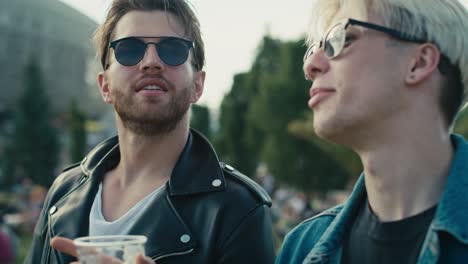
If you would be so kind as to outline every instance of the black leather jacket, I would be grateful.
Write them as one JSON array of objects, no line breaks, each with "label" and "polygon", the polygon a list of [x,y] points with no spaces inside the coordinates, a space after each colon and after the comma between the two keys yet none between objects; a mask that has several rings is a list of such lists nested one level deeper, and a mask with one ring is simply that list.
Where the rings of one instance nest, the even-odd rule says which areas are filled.
[{"label": "black leather jacket", "polygon": [[[164,189],[149,206],[131,229],[130,234],[142,234],[147,235],[146,254],[159,264],[170,263],[274,263],[274,250],[270,212],[271,200],[264,190],[254,182],[231,167],[219,162],[214,150],[204,137],[192,130],[189,135],[186,145]],[[49,244],[52,237],[59,236],[74,238],[87,235],[89,226],[89,212],[103,175],[118,163],[120,156],[117,136],[105,141],[99,145],[80,163],[65,170],[55,181],[49,191],[39,220],[36,226],[33,241],[25,263],[68,263],[76,260],[51,248]]]}]

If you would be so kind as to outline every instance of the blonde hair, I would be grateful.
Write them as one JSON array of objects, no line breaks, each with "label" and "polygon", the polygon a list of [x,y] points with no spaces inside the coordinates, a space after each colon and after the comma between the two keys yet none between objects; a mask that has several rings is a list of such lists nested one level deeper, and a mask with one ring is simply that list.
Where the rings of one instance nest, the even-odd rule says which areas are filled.
[{"label": "blonde hair", "polygon": [[465,99],[468,92],[468,32],[468,12],[466,7],[457,0],[318,0],[314,8],[311,24],[311,29],[306,43],[310,44],[315,40],[323,36],[324,31],[330,26],[334,18],[346,12],[352,12],[356,17],[352,18],[368,21],[369,12],[380,16],[384,26],[415,36],[437,45],[440,51],[459,72],[454,73],[445,84],[441,93],[441,106],[448,123],[450,125]]}]

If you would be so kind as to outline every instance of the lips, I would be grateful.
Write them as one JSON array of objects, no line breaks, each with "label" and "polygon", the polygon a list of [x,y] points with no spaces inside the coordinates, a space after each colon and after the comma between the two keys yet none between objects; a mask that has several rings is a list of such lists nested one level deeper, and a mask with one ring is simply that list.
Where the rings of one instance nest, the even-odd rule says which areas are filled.
[{"label": "lips", "polygon": [[327,88],[311,88],[310,91],[310,98],[308,102],[308,104],[309,108],[313,109],[314,108],[320,103],[325,100],[337,91],[333,90],[335,89]]},{"label": "lips", "polygon": [[136,88],[136,92],[145,91],[159,91],[166,92],[169,90],[169,86],[166,81],[161,78],[144,78],[137,82]]}]

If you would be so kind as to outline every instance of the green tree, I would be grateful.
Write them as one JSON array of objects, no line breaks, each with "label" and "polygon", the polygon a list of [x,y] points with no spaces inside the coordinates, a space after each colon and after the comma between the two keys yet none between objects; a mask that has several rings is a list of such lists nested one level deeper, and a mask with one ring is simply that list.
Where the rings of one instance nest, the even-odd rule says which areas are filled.
[{"label": "green tree", "polygon": [[2,157],[0,161],[1,166],[2,170],[1,174],[0,189],[8,190],[14,185],[15,181],[15,172],[16,156],[14,152],[14,150],[11,145],[6,145],[4,151],[3,149]]},{"label": "green tree", "polygon": [[234,75],[233,84],[230,91],[223,99],[220,109],[219,128],[215,142],[217,148],[223,159],[237,168],[237,169],[250,176],[254,175],[257,167],[260,161],[260,153],[264,143],[263,134],[259,127],[255,125],[255,120],[251,120],[250,112],[255,111],[252,107],[253,101],[257,95],[261,83],[278,69],[277,61],[274,56],[274,52],[279,48],[278,43],[269,36],[265,36],[258,48],[257,54],[251,69],[247,72]]},{"label": "green tree", "polygon": [[258,160],[256,149],[247,143],[246,113],[250,104],[251,99],[248,95],[249,83],[249,74],[244,73],[235,75],[232,87],[229,93],[223,99],[220,109],[219,128],[215,142],[216,147],[220,155],[222,160],[235,167],[247,175],[252,176],[256,168]]},{"label": "green tree", "polygon": [[199,131],[209,139],[211,139],[212,135],[211,130],[210,112],[208,107],[206,106],[199,105],[195,104],[193,104],[191,108],[192,112],[190,124],[190,126],[198,130]]},{"label": "green tree", "polygon": [[259,78],[258,85],[258,91],[255,97],[251,99],[252,104],[249,110],[248,117],[249,127],[256,127],[262,133],[263,143],[261,150],[261,158],[267,165],[271,173],[280,181],[296,187],[307,192],[323,193],[330,189],[343,188],[348,181],[349,175],[342,165],[328,153],[312,141],[303,138],[292,132],[289,128],[292,122],[307,122],[310,111],[307,107],[308,89],[310,83],[304,79],[302,71],[302,58],[305,51],[304,41],[284,42],[272,39],[265,39],[264,50],[260,52],[266,56],[265,60],[270,69]]},{"label": "green tree", "polygon": [[86,117],[84,113],[79,109],[75,100],[74,99],[70,105],[70,118],[69,122],[70,140],[71,138],[70,147],[70,156],[72,162],[77,162],[81,160],[84,156],[86,152],[86,147],[87,137],[85,123],[86,125]]},{"label": "green tree", "polygon": [[12,129],[13,113],[11,109],[2,109],[0,112],[0,136],[1,140],[0,151],[0,190],[8,190],[12,187],[15,182],[14,171],[14,166],[16,163],[14,159],[14,153],[11,146],[10,141],[13,133]]},{"label": "green tree", "polygon": [[324,141],[317,136],[313,128],[313,114],[314,113],[310,112],[305,120],[297,120],[289,123],[288,129],[289,133],[296,137],[301,138],[316,146],[326,153],[331,158],[343,166],[350,178],[356,180],[362,171],[363,170],[361,161],[359,157],[356,153],[349,149],[343,146]]},{"label": "green tree", "polygon": [[24,73],[24,91],[19,99],[18,108],[15,117],[15,132],[13,135],[11,150],[14,156],[15,166],[15,174],[21,177],[29,177],[37,184],[47,187],[51,185],[54,177],[59,155],[59,142],[57,130],[52,123],[53,118],[50,108],[50,104],[46,95],[44,84],[39,67],[34,60],[32,60],[26,67]]},{"label": "green tree", "polygon": [[[345,156],[338,151],[326,151],[329,147],[325,147],[315,141],[303,136],[303,124],[309,123],[310,111],[307,107],[308,90],[309,82],[305,80],[302,71],[302,58],[305,51],[303,40],[292,42],[284,42],[265,36],[262,41],[251,69],[247,72],[235,75],[232,87],[221,103],[219,127],[216,139],[216,146],[223,159],[232,164],[242,171],[252,174],[259,162],[265,162],[269,170],[279,181],[294,186],[307,192],[313,192],[322,193],[330,189],[341,188],[349,181],[349,171],[339,163],[340,159],[334,156]],[[309,137],[314,138],[314,134],[310,133]]]}]

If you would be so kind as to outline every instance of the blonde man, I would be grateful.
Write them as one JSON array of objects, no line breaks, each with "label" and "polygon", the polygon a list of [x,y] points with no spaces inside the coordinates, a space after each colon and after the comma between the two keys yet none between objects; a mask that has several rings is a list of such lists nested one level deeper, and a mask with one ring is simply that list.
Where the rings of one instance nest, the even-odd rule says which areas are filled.
[{"label": "blonde man", "polygon": [[466,190],[468,183],[468,145],[462,137],[450,133],[453,121],[464,100],[468,82],[468,11],[458,0],[320,0],[314,8],[313,21],[308,43],[309,48],[304,58],[304,73],[312,82],[308,105],[314,112],[314,129],[321,138],[350,147],[360,155],[364,170],[347,201],[302,223],[287,235],[276,263],[468,263],[468,197]]}]

